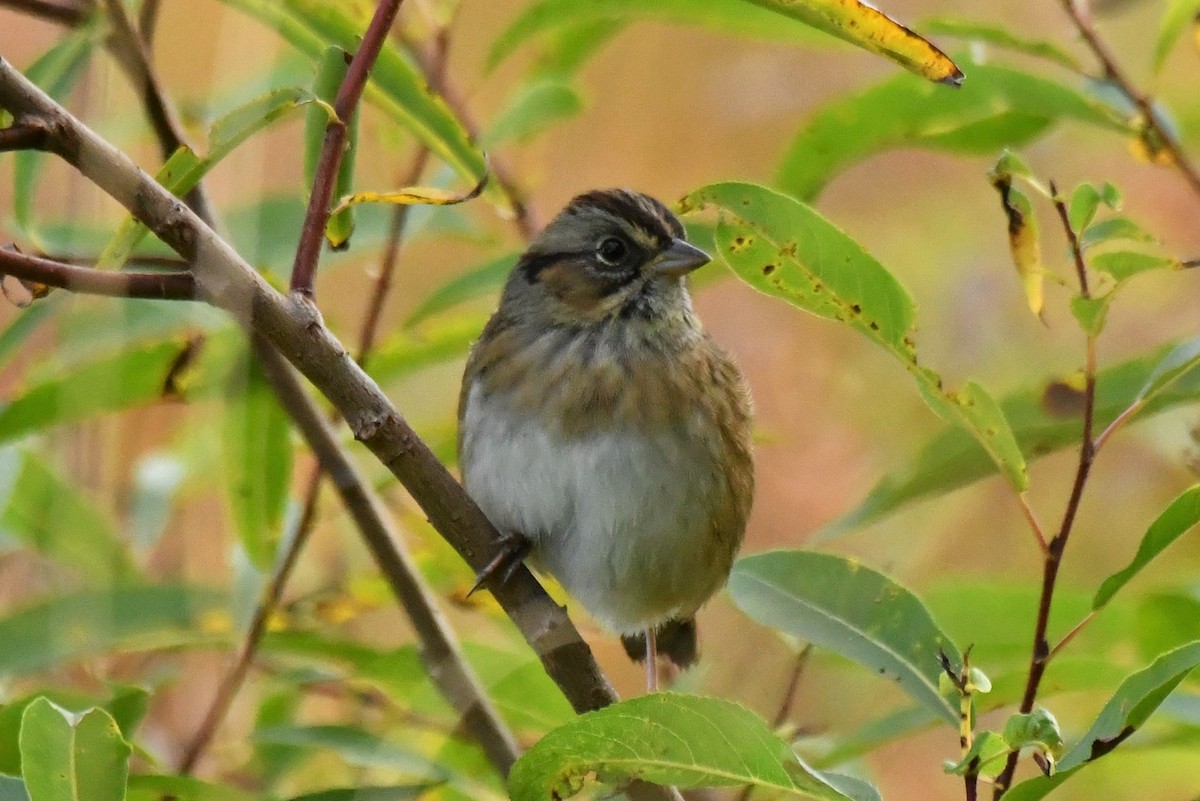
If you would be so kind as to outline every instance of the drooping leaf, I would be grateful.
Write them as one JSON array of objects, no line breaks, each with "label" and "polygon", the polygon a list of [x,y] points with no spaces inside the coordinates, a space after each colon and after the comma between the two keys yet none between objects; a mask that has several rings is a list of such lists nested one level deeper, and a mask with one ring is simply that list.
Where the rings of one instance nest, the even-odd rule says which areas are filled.
[{"label": "drooping leaf", "polygon": [[584,787],[586,777],[594,773],[604,784],[620,784],[633,778],[682,788],[748,785],[812,798],[862,801],[879,798],[876,792],[863,782],[839,784],[805,765],[785,742],[770,731],[765,722],[738,704],[712,698],[659,693],[624,701],[583,715],[546,735],[517,762],[509,776],[508,789],[513,801],[539,801],[550,798],[568,798]]},{"label": "drooping leaf", "polygon": [[1079,62],[1069,53],[1051,41],[1026,39],[1007,29],[978,21],[945,17],[940,17],[924,21],[920,26],[923,31],[929,34],[957,37],[994,46],[1045,59],[1076,72],[1081,70]]},{"label": "drooping leaf", "polygon": [[[17,675],[63,665],[71,661],[116,649],[131,649],[190,642],[210,642],[221,615],[222,599],[218,594],[177,585],[120,587],[64,594],[47,601],[13,610],[0,619],[0,642],[21,643],[21,648],[0,649],[0,675]],[[226,618],[221,630],[229,627]]]},{"label": "drooping leaf", "polygon": [[343,197],[338,200],[334,210],[335,214],[359,204],[368,203],[394,205],[411,205],[450,206],[466,202],[478,196],[486,186],[487,180],[481,180],[474,188],[467,192],[456,192],[435,187],[420,186],[380,192],[366,191]]},{"label": "drooping leaf", "polygon": [[1168,55],[1176,42],[1189,25],[1193,24],[1200,12],[1200,0],[1168,0],[1167,8],[1160,25],[1159,35],[1155,45],[1153,60],[1153,67],[1155,72],[1160,71]]},{"label": "drooping leaf", "polygon": [[896,62],[915,74],[937,83],[958,86],[963,81],[963,74],[951,59],[926,39],[893,20],[876,8],[856,0],[748,0],[754,3],[799,20],[852,44]]},{"label": "drooping leaf", "polygon": [[[24,70],[26,77],[45,91],[55,100],[62,101],[74,85],[91,55],[98,38],[99,30],[93,21],[66,35],[47,50],[40,58]],[[16,224],[33,245],[45,250],[45,244],[36,229],[33,207],[40,174],[47,158],[46,154],[32,150],[23,150],[14,155],[12,192],[13,214]]]},{"label": "drooping leaf", "polygon": [[1093,601],[1093,609],[1098,609],[1107,604],[1116,593],[1173,542],[1200,522],[1200,486],[1193,486],[1176,498],[1158,517],[1151,525],[1143,537],[1136,554],[1129,565],[1105,579],[1098,590]]},{"label": "drooping leaf", "polygon": [[992,184],[1000,194],[1002,207],[1006,216],[1010,252],[1022,284],[1027,303],[1032,313],[1040,319],[1044,309],[1044,269],[1042,265],[1037,223],[1028,197],[1013,184],[1013,177],[998,164],[990,174]]},{"label": "drooping leaf", "polygon": [[167,378],[181,369],[181,361],[189,351],[190,344],[178,337],[163,341],[141,344],[74,366],[58,374],[50,376],[19,391],[0,410],[0,443],[58,425],[77,422],[108,412],[121,410],[158,401],[169,395]]},{"label": "drooping leaf", "polygon": [[[56,474],[46,462],[32,452],[19,454],[19,472],[0,515],[0,524],[8,534],[27,544],[49,559],[72,569],[97,586],[133,579],[137,573],[126,544],[122,541],[110,519],[99,511],[81,489]],[[6,450],[4,468],[11,468],[18,454]]]},{"label": "drooping leaf", "polygon": [[128,774],[128,759],[132,750],[110,715],[101,708],[94,708],[78,715],[65,711],[42,697],[26,707],[22,720],[20,739],[22,773],[31,801],[124,801]]},{"label": "drooping leaf", "polygon": [[741,183],[719,183],[696,190],[680,201],[684,213],[709,206],[721,210],[716,235],[718,252],[735,273],[753,287],[819,316],[839,320],[872,340],[899,361],[913,377],[924,400],[944,420],[959,425],[975,437],[1014,487],[1023,491],[1028,481],[1024,460],[1002,411],[984,388],[970,381],[959,391],[945,389],[937,373],[919,363],[911,336],[915,313],[910,297],[893,276],[857,243],[805,204],[760,186]]},{"label": "drooping leaf", "polygon": [[[821,532],[824,539],[886,516],[916,500],[964,486],[995,473],[995,465],[972,438],[960,429],[948,427],[927,442],[906,469],[880,480],[861,503]],[[1162,350],[1100,370],[1097,379],[1096,416],[1097,431],[1102,429],[1139,398],[1146,399],[1135,419],[1200,398],[1200,370],[1193,370],[1200,361],[1200,337],[1170,349]],[[1063,379],[1053,379],[1005,397],[1000,404],[1024,454],[1031,459],[1078,444],[1082,425],[1077,395]]]},{"label": "drooping leaf", "polygon": [[969,64],[970,79],[959,89],[952,92],[903,73],[851,95],[837,98],[811,116],[791,143],[776,174],[775,184],[788,194],[811,201],[834,176],[870,156],[893,148],[910,147],[990,156],[1003,147],[1017,147],[1033,139],[1057,120],[1071,120],[1129,135],[1128,126],[1106,108],[1077,91],[1052,80],[994,64]]},{"label": "drooping leaf", "polygon": [[290,418],[282,408],[256,359],[248,359],[231,373],[229,395],[224,414],[222,438],[226,487],[231,513],[240,542],[253,563],[260,569],[266,569],[272,564],[282,532],[282,525],[292,473],[292,450],[290,440]]},{"label": "drooping leaf", "polygon": [[[421,74],[401,53],[398,47],[388,43],[383,47],[373,67],[363,96],[426,145],[462,177],[473,182],[485,174],[486,167],[482,153],[475,146],[465,128],[441,97],[431,92]],[[356,52],[365,27],[344,10],[344,4],[333,0],[223,0],[228,4],[252,16],[281,35],[285,40],[315,61],[328,46],[334,45],[350,52]],[[494,188],[488,194],[503,210],[509,207],[502,194]]]},{"label": "drooping leaf", "polygon": [[911,592],[880,573],[840,556],[800,551],[775,551],[742,558],[735,564],[728,586],[735,603],[755,621],[831,650],[898,684],[909,695],[948,721],[958,723],[958,710],[938,692],[940,651],[946,653],[955,669],[961,667],[961,658],[953,642],[939,628],[922,602]]}]

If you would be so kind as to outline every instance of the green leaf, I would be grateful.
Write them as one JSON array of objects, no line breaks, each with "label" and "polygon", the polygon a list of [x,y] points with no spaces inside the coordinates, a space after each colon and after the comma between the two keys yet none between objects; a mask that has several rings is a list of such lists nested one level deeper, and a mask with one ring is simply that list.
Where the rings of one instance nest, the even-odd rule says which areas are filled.
[{"label": "green leaf", "polygon": [[264,796],[260,793],[253,793],[235,788],[228,785],[219,785],[182,775],[134,775],[129,777],[126,801],[162,801],[166,798],[171,798],[177,801],[264,801]]},{"label": "green leaf", "polygon": [[405,327],[412,327],[425,320],[467,301],[497,293],[503,286],[519,255],[509,252],[470,269],[437,288],[417,306],[405,321]]},{"label": "green leaf", "polygon": [[1195,640],[1200,640],[1200,598],[1194,594],[1172,593],[1152,593],[1141,599],[1138,604],[1133,628],[1136,636],[1139,655],[1144,659],[1152,659],[1163,653]]},{"label": "green leaf", "polygon": [[320,726],[263,728],[254,732],[253,738],[256,743],[297,746],[312,749],[324,749],[333,751],[349,764],[362,767],[386,768],[426,782],[443,782],[449,778],[445,769],[419,752],[399,743],[382,739],[363,730],[345,726],[324,725]]},{"label": "green leaf", "polygon": [[[401,53],[395,45],[386,43],[371,71],[363,98],[377,106],[393,120],[411,133],[463,177],[474,183],[486,172],[485,160],[464,127],[441,97],[430,91],[422,75]],[[292,45],[315,61],[328,46],[334,45],[350,52],[357,52],[364,26],[342,10],[344,3],[322,0],[223,0],[227,4],[243,11],[273,29]],[[505,209],[508,205],[499,189],[493,186],[487,192],[493,201]]]},{"label": "green leaf", "polygon": [[[38,456],[31,452],[19,456],[19,472],[0,517],[0,524],[8,534],[29,545],[48,558],[73,569],[97,586],[131,579],[138,574],[126,545],[119,537],[113,524],[78,487],[62,479]],[[15,468],[17,453],[7,450],[3,455],[5,470]]]},{"label": "green leaf", "polygon": [[875,790],[860,782],[838,789],[830,778],[812,770],[796,756],[788,744],[772,733],[766,723],[740,705],[712,698],[660,693],[630,699],[584,715],[546,735],[517,762],[509,776],[508,787],[512,801],[539,801],[550,798],[568,798],[580,790],[591,773],[607,785],[637,779],[684,788],[746,785],[821,799],[879,799]]},{"label": "green leaf", "polygon": [[939,694],[939,652],[945,652],[957,670],[962,660],[953,642],[938,627],[921,601],[911,592],[885,576],[850,559],[832,555],[800,551],[774,551],[739,559],[728,582],[734,603],[757,622],[827,648],[897,683],[904,691],[948,721],[958,723],[958,709]]},{"label": "green leaf", "polygon": [[1129,676],[1118,688],[1082,739],[1064,755],[1059,764],[1060,770],[1066,771],[1099,758],[1110,752],[1140,727],[1175,688],[1200,662],[1200,642],[1193,642],[1161,656],[1149,666]]},{"label": "green leaf", "polygon": [[1152,65],[1155,72],[1159,72],[1165,62],[1167,56],[1185,29],[1194,22],[1200,11],[1200,0],[1168,0],[1167,8],[1160,25],[1159,35],[1156,41]]},{"label": "green leaf", "polygon": [[[209,153],[202,157],[186,146],[180,146],[155,174],[155,180],[178,197],[182,197],[192,190],[210,170],[218,164],[246,139],[297,108],[319,102],[317,97],[306,89],[294,87],[273,90],[242,105],[214,122],[209,131]],[[122,222],[100,255],[97,265],[98,269],[118,270],[149,231],[145,225],[129,215]],[[322,105],[327,114],[333,114],[332,109]]]},{"label": "green leaf", "polygon": [[556,79],[540,79],[524,85],[509,102],[508,107],[492,122],[482,142],[490,148],[512,141],[525,144],[553,124],[578,115],[584,108],[583,102],[577,91],[567,83]]},{"label": "green leaf", "polygon": [[415,330],[401,330],[384,340],[369,361],[367,367],[369,374],[377,381],[383,383],[394,381],[425,367],[465,355],[486,322],[486,315],[473,314],[469,315],[450,315],[443,319],[422,326]]},{"label": "green leaf", "polygon": [[970,748],[958,763],[947,762],[944,766],[945,773],[956,775],[964,775],[970,766],[977,775],[991,776],[996,775],[1000,767],[1000,760],[1012,750],[1001,735],[992,731],[978,732]]},{"label": "green leaf", "polygon": [[1183,534],[1200,522],[1200,485],[1189,488],[1177,497],[1158,517],[1151,525],[1143,537],[1136,554],[1129,565],[1105,579],[1096,594],[1092,605],[1093,609],[1099,609],[1109,602],[1113,596],[1151,561]]},{"label": "green leaf", "polygon": [[1071,297],[1070,310],[1084,332],[1091,336],[1098,336],[1103,330],[1107,320],[1107,314],[1117,293],[1115,287],[1102,296],[1087,298],[1080,296]]},{"label": "green leaf", "polygon": [[1157,242],[1156,237],[1128,218],[1122,217],[1111,217],[1094,224],[1081,234],[1080,241],[1081,247],[1085,250],[1103,244],[1116,241]]},{"label": "green leaf", "polygon": [[[948,427],[925,443],[907,469],[883,478],[855,508],[826,528],[821,536],[822,540],[884,517],[914,501],[935,494],[942,494],[994,474],[995,465],[971,436],[956,427]],[[1096,411],[1097,431],[1102,429],[1139,398],[1146,399],[1135,419],[1200,398],[1200,371],[1192,370],[1200,361],[1200,338],[1183,342],[1174,349],[1136,358],[1098,371]],[[1079,443],[1081,426],[1077,392],[1069,389],[1068,379],[1053,379],[1004,397],[1001,406],[1023,452],[1030,460]],[[1065,394],[1065,402],[1057,399]]]},{"label": "green leaf", "polygon": [[[100,33],[96,24],[90,22],[68,34],[50,48],[36,61],[24,70],[26,77],[45,91],[53,99],[62,101],[74,85],[91,55]],[[39,177],[47,155],[37,151],[18,151],[14,156],[12,192],[13,213],[17,226],[38,249],[45,249],[45,244],[36,231],[33,210],[37,189],[40,184]]]},{"label": "green leaf", "polygon": [[[332,46],[326,48],[318,59],[313,91],[318,98],[332,106],[348,69],[350,56],[342,47]],[[305,186],[312,188],[327,129],[333,121],[317,107],[311,107],[306,111],[304,139],[304,168]],[[335,188],[331,196],[331,203],[353,191],[353,179],[357,148],[359,114],[356,110],[347,124],[347,142],[339,168]],[[325,236],[334,250],[345,248],[354,228],[354,210],[345,209],[331,215],[326,225]]]},{"label": "green leaf", "polygon": [[292,472],[292,451],[290,439],[290,418],[280,405],[257,359],[248,358],[231,373],[227,404],[224,411],[222,436],[225,485],[231,513],[240,542],[253,563],[260,569],[268,569],[273,562],[282,530]]},{"label": "green leaf", "polygon": [[[1074,57],[1054,43],[1046,40],[1033,40],[1024,38],[1004,28],[972,20],[964,20],[945,17],[926,20],[920,28],[928,34],[958,37],[1045,59],[1076,72],[1081,71],[1081,66]],[[973,72],[970,80],[974,80]]]},{"label": "green leaf", "polygon": [[0,675],[19,675],[62,666],[79,659],[114,650],[130,650],[192,642],[210,642],[213,635],[204,633],[219,622],[223,631],[230,625],[218,594],[177,585],[124,587],[64,594],[50,600],[11,611],[0,620],[0,642],[21,643],[21,648],[0,649]]},{"label": "green leaf", "polygon": [[140,688],[118,686],[107,699],[100,695],[69,689],[41,689],[32,694],[9,700],[0,707],[0,773],[20,774],[20,728],[23,715],[28,706],[39,699],[45,699],[64,709],[72,711],[85,711],[94,707],[102,707],[108,711],[127,738],[140,722],[146,710],[149,698],[148,693]]},{"label": "green leaf", "polygon": [[724,33],[786,42],[809,43],[822,38],[807,24],[739,0],[657,0],[653,4],[640,0],[590,0],[586,4],[573,0],[537,0],[525,7],[521,14],[494,40],[486,61],[489,71],[511,55],[524,42],[534,37],[585,24],[614,24],[642,20],[651,20],[704,27]]},{"label": "green leaf", "polygon": [[1122,250],[1118,251],[1110,251],[1090,256],[1088,260],[1091,268],[1109,275],[1119,282],[1126,280],[1140,273],[1163,268],[1181,268],[1180,262],[1174,258],[1148,253]]},{"label": "green leaf", "polygon": [[775,177],[776,186],[799,199],[811,201],[835,175],[875,154],[897,148],[910,147],[989,156],[1002,147],[1017,147],[1030,141],[1055,122],[1068,119],[1128,135],[1128,126],[1104,107],[1075,90],[1051,80],[993,64],[971,64],[968,70],[971,78],[953,92],[903,73],[851,95],[838,97],[811,115],[790,145]]},{"label": "green leaf", "polygon": [[9,441],[53,426],[81,421],[105,412],[117,411],[160,400],[167,394],[166,378],[180,366],[180,361],[190,349],[189,343],[177,339],[136,345],[123,351],[75,366],[41,381],[17,393],[8,404],[0,408],[0,442]]},{"label": "green leaf", "polygon": [[1045,756],[1051,765],[1055,765],[1063,750],[1064,746],[1059,725],[1055,717],[1046,709],[1038,707],[1030,713],[1012,715],[1006,722],[1003,734],[1003,738],[1011,750],[1018,751],[1026,747],[1033,747]]},{"label": "green leaf", "polygon": [[43,698],[30,703],[23,714],[20,736],[22,772],[31,801],[124,801],[128,774],[128,759],[132,749],[109,714],[101,708],[94,708],[80,715],[71,714]]},{"label": "green leaf", "polygon": [[1017,490],[1023,490],[1029,483],[1023,458],[1000,408],[982,387],[970,381],[958,392],[945,389],[938,374],[919,363],[910,335],[916,313],[906,291],[885,268],[853,240],[807,205],[766,188],[744,183],[718,183],[696,190],[680,201],[684,213],[713,205],[721,210],[716,233],[717,249],[734,272],[753,287],[818,316],[839,320],[881,346],[910,372],[927,404],[943,419],[971,431]]},{"label": "green leaf", "polygon": [[1068,220],[1072,229],[1078,234],[1082,232],[1090,225],[1094,218],[1102,199],[1100,192],[1096,187],[1089,183],[1082,183],[1073,191],[1068,208]]},{"label": "green leaf", "polygon": [[294,796],[288,801],[405,801],[419,797],[439,787],[440,783],[421,783],[417,784],[384,786],[360,786],[328,789],[321,791]]}]

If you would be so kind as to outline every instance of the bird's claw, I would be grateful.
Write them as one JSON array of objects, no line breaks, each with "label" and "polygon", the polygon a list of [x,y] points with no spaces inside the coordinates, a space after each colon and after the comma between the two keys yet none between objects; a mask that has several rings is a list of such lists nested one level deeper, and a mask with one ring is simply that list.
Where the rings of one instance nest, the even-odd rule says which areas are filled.
[{"label": "bird's claw", "polygon": [[532,549],[532,544],[529,539],[519,533],[509,531],[502,534],[499,542],[500,548],[494,557],[477,573],[475,582],[467,594],[467,598],[481,588],[483,584],[497,575],[501,584],[506,583],[521,565]]}]

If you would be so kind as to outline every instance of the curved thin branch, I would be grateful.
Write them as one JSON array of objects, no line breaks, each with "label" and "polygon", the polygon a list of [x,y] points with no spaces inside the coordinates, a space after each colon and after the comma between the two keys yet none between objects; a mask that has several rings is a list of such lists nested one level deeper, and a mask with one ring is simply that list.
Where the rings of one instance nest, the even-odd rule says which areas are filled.
[{"label": "curved thin branch", "polygon": [[186,271],[177,272],[145,273],[100,271],[21,253],[6,247],[0,247],[0,276],[10,276],[26,281],[80,293],[114,297],[142,298],[166,300],[196,300],[195,282],[191,273]]}]

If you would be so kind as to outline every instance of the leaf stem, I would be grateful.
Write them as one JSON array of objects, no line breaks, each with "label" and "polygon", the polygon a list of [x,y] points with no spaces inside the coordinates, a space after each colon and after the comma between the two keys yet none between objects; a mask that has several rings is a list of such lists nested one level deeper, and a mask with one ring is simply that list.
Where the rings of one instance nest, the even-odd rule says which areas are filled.
[{"label": "leaf stem", "polygon": [[290,286],[290,291],[309,297],[313,297],[316,268],[324,233],[330,214],[330,205],[335,182],[344,154],[348,131],[347,124],[359,103],[371,68],[380,53],[403,0],[380,0],[339,88],[333,105],[338,118],[327,124],[307,209],[293,265]]}]

